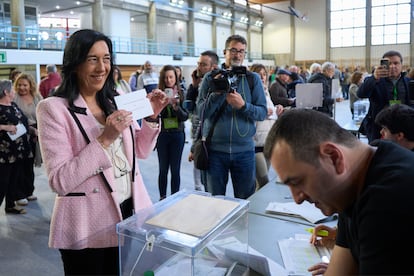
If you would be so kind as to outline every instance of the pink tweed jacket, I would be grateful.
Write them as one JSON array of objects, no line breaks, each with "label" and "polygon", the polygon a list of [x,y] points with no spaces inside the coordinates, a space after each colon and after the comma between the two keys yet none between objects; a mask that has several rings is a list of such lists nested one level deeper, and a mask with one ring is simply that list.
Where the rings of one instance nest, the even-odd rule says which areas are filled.
[{"label": "pink tweed jacket", "polygon": [[[118,246],[118,241],[116,231],[116,224],[122,220],[120,208],[116,198],[117,188],[114,184],[114,176],[111,162],[104,150],[96,139],[100,134],[100,127],[81,96],[74,102],[75,106],[85,108],[87,114],[76,114],[91,141],[88,145],[69,111],[66,99],[55,97],[51,97],[41,101],[38,105],[37,112],[39,138],[42,154],[51,189],[57,194],[51,220],[49,246],[55,248],[66,249],[100,248]],[[136,157],[141,158],[148,157],[155,145],[159,130],[151,127],[144,121],[141,129],[138,124],[134,124],[135,152]],[[132,186],[133,201],[135,211],[152,206],[152,204],[145,187],[136,161],[135,180]],[[132,139],[130,130],[128,127],[122,134],[126,154],[131,166],[134,157]],[[112,194],[99,174],[102,170],[113,191]],[[75,196],[65,196],[70,193]]]}]

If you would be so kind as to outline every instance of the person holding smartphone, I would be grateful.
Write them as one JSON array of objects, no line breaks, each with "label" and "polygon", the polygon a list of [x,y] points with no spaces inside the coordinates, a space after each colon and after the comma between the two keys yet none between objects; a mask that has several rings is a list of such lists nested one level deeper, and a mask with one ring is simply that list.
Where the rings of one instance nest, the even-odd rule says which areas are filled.
[{"label": "person holding smartphone", "polygon": [[171,194],[178,192],[180,188],[180,170],[182,154],[184,148],[185,138],[185,122],[188,118],[188,111],[183,106],[184,98],[184,94],[179,83],[178,75],[173,65],[164,65],[160,72],[160,76],[157,90],[164,91],[168,98],[168,105],[161,111],[160,115],[162,123],[161,131],[157,141],[157,146],[156,146],[159,163],[159,172],[158,181],[160,200],[165,199],[167,195],[168,173],[170,170],[171,174]]},{"label": "person holding smartphone", "polygon": [[[191,130],[192,146],[188,157],[188,161],[191,162],[193,161],[193,149],[194,143],[198,138],[198,134],[197,130],[200,124],[200,119],[197,113],[196,107],[196,103],[198,95],[198,89],[205,74],[213,70],[218,68],[219,57],[214,51],[208,50],[201,53],[197,63],[197,68],[193,72],[191,76],[192,78],[192,82],[189,86],[187,90],[186,99],[186,109],[190,112],[189,116],[191,117]],[[206,190],[206,177],[205,172],[198,169],[194,166],[193,170],[194,186],[194,190]]]},{"label": "person holding smartphone", "polygon": [[360,98],[369,98],[370,106],[367,114],[362,123],[359,131],[363,134],[367,136],[369,142],[380,138],[380,133],[381,127],[375,123],[375,117],[381,110],[388,106],[395,104],[410,104],[409,89],[409,78],[407,77],[405,72],[402,72],[402,65],[403,61],[402,56],[398,51],[392,50],[387,52],[383,55],[379,66],[376,67],[372,75],[366,78],[358,90],[357,95]]}]

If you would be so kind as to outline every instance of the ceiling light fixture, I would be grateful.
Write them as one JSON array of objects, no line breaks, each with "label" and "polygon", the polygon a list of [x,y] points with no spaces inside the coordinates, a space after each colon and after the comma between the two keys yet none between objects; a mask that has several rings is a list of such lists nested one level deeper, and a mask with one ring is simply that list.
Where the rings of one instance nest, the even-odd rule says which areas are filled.
[{"label": "ceiling light fixture", "polygon": [[201,10],[201,13],[210,14],[212,13],[212,8],[211,7],[203,6]]},{"label": "ceiling light fixture", "polygon": [[232,13],[230,12],[223,12],[222,15],[223,18],[230,19],[232,18]]},{"label": "ceiling light fixture", "polygon": [[170,0],[170,5],[174,6],[181,7],[184,5],[184,0]]},{"label": "ceiling light fixture", "polygon": [[246,23],[250,20],[246,17],[242,16],[240,19],[240,22],[243,23],[248,24]]},{"label": "ceiling light fixture", "polygon": [[255,25],[255,26],[260,27],[262,27],[263,23],[264,22],[260,20],[256,20]]}]

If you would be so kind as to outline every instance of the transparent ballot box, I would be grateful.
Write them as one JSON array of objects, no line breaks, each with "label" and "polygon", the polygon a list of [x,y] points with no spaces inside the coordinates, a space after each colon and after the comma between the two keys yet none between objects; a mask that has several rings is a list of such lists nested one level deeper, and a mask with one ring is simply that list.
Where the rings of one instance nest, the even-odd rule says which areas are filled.
[{"label": "transparent ballot box", "polygon": [[117,231],[119,239],[120,261],[120,275],[127,275],[204,275],[242,275],[249,268],[248,241],[248,217],[247,213],[249,201],[222,196],[212,196],[208,193],[195,191],[189,191],[183,190],[155,204],[151,207],[140,211],[117,225]]}]

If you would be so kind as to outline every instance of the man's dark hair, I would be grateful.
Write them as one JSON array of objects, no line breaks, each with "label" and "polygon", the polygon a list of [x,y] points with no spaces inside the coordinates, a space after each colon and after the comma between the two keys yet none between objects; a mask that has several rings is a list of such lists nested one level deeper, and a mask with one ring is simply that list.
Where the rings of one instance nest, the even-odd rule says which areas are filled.
[{"label": "man's dark hair", "polygon": [[393,50],[390,50],[383,54],[382,58],[388,57],[397,56],[400,58],[401,63],[403,63],[403,59],[401,53],[397,51]]},{"label": "man's dark hair", "polygon": [[219,58],[216,52],[209,50],[203,52],[199,55],[204,56],[209,56],[211,59],[211,61],[213,65],[217,65],[219,61]]},{"label": "man's dark hair", "polygon": [[232,35],[228,37],[225,43],[225,45],[226,49],[227,49],[231,42],[234,41],[242,43],[243,45],[247,45],[247,42],[245,38],[239,35]]},{"label": "man's dark hair", "polygon": [[414,141],[414,109],[406,105],[402,104],[395,104],[382,110],[378,113],[375,119],[375,123],[381,126],[388,128],[391,133],[394,134],[402,132],[405,138],[410,141]]},{"label": "man's dark hair", "polygon": [[358,140],[355,136],[348,131],[340,127],[335,121],[325,114],[314,110],[298,108],[286,111],[279,117],[269,132],[265,142],[264,151],[265,157],[270,160],[275,144],[281,141],[285,141],[290,147],[295,160],[300,160],[318,166],[319,148],[320,144],[327,141],[333,142],[351,148],[357,144]]}]

